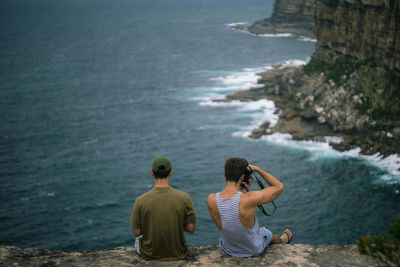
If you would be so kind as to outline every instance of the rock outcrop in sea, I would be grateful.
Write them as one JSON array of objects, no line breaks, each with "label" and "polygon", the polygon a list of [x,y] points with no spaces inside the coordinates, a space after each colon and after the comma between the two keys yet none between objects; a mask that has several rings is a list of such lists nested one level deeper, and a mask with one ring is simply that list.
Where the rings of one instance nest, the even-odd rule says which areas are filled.
[{"label": "rock outcrop in sea", "polygon": [[76,252],[65,252],[53,250],[34,248],[20,248],[8,246],[0,246],[0,266],[7,266],[107,266],[220,266],[302,266],[300,267],[312,266],[316,267],[321,266],[372,266],[397,266],[394,262],[385,257],[378,258],[367,255],[361,255],[358,251],[355,245],[336,245],[316,246],[310,245],[296,244],[294,245],[272,245],[261,255],[257,257],[243,258],[236,258],[221,254],[217,245],[197,246],[193,246],[189,247],[189,254],[185,260],[175,261],[146,261],[135,252],[133,247],[119,247],[114,249]]},{"label": "rock outcrop in sea", "polygon": [[254,34],[270,34],[289,33],[298,36],[315,37],[314,30],[314,7],[315,5],[314,0],[276,0],[274,4],[273,13],[271,17],[256,22],[250,25],[235,25],[234,28],[248,31]]}]

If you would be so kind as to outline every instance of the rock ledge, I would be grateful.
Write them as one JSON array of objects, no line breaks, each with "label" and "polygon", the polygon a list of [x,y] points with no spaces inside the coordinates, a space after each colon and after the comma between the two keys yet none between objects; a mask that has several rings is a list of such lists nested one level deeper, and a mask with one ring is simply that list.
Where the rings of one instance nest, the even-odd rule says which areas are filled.
[{"label": "rock ledge", "polygon": [[375,258],[367,255],[361,255],[358,251],[356,245],[332,245],[316,246],[303,244],[287,245],[271,245],[261,256],[241,259],[221,254],[217,245],[197,246],[190,246],[188,256],[185,260],[177,261],[147,261],[142,258],[134,251],[133,247],[122,247],[106,250],[85,251],[77,252],[65,252],[53,250],[33,248],[21,248],[10,246],[0,246],[0,265],[3,266],[133,266],[142,266],[146,265],[155,266],[265,266],[382,266],[382,262]]}]

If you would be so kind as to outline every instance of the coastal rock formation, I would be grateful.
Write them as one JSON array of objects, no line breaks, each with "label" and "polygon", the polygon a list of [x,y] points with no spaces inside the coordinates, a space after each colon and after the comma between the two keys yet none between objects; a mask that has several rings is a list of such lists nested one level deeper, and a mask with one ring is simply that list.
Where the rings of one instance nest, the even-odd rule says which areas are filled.
[{"label": "coastal rock formation", "polygon": [[[263,96],[273,100],[281,110],[279,122],[271,129],[265,130],[266,134],[277,132],[290,133],[294,139],[310,139],[328,135],[336,135],[342,137],[342,143],[332,143],[333,148],[345,150],[360,146],[362,154],[372,154],[379,153],[385,156],[392,154],[400,154],[400,0],[343,0],[281,1],[276,0],[273,17],[265,20],[273,26],[277,23],[294,23],[302,17],[308,17],[303,21],[308,21],[313,11],[315,22],[315,30],[317,39],[316,50],[307,66],[283,69],[278,66],[273,70],[262,73],[259,82],[265,85],[262,89],[251,90],[247,93],[237,94],[227,97],[233,99],[248,98],[253,99],[256,94],[258,99]],[[251,134],[256,138],[260,134]]]},{"label": "coastal rock formation", "polygon": [[20,248],[8,246],[0,246],[0,265],[3,266],[133,266],[241,266],[311,266],[315,267],[320,266],[382,266],[382,264],[389,266],[396,266],[382,258],[380,259],[366,255],[361,255],[358,251],[355,245],[339,245],[317,246],[301,244],[293,245],[272,245],[261,255],[257,257],[245,258],[236,258],[221,254],[217,245],[197,246],[190,246],[188,256],[185,260],[177,261],[146,261],[137,254],[132,247],[120,247],[113,249],[105,250],[74,252],[64,252],[52,250],[33,248]]},{"label": "coastal rock formation", "polygon": [[393,71],[400,75],[400,1],[396,0],[316,0],[315,17],[315,28],[317,37],[316,50],[313,57],[323,61],[333,62],[340,58],[346,58],[359,60],[372,59],[381,67],[388,71]]},{"label": "coastal rock formation", "polygon": [[254,23],[246,28],[249,32],[256,34],[263,34],[289,33],[300,36],[314,37],[314,7],[315,5],[314,0],[275,0],[273,12],[271,17]]},{"label": "coastal rock formation", "polygon": [[[272,134],[278,132],[291,134],[294,140],[302,140],[329,141],[332,147],[339,150],[345,150],[360,147],[361,153],[369,155],[379,153],[386,156],[400,152],[400,121],[394,120],[374,120],[370,116],[360,113],[357,107],[364,101],[362,93],[355,95],[358,79],[356,73],[352,73],[349,78],[344,78],[339,82],[327,81],[326,74],[322,73],[307,75],[303,66],[285,68],[276,64],[273,69],[260,74],[259,83],[264,83],[264,87],[251,89],[246,91],[238,92],[227,96],[227,100],[236,100],[245,101],[266,98],[274,101],[275,105],[280,109],[279,122],[270,129],[255,129],[254,133]],[[259,139],[260,135],[251,133],[250,137]],[[331,141],[325,138],[332,136],[340,137]]]}]

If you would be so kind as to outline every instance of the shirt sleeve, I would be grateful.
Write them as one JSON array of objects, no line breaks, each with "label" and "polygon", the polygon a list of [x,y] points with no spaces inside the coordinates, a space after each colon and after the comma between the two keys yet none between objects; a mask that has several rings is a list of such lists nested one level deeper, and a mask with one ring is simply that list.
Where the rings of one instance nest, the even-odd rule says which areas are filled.
[{"label": "shirt sleeve", "polygon": [[189,196],[187,202],[186,200],[185,215],[185,224],[195,224],[196,222],[196,217],[195,212],[192,201]]},{"label": "shirt sleeve", "polygon": [[135,202],[132,212],[131,217],[130,223],[130,227],[133,229],[141,229],[141,225],[140,210],[140,200],[139,202],[138,199]]}]

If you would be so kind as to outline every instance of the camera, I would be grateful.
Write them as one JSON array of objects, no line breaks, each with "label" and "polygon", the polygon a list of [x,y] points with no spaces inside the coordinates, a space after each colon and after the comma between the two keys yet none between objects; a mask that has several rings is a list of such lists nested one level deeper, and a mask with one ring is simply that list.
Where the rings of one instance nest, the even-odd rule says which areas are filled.
[{"label": "camera", "polygon": [[251,176],[253,172],[250,167],[246,167],[245,171],[244,172],[244,178],[242,183],[241,184],[241,188],[246,188],[246,183],[248,186],[249,182],[249,179],[253,177]]},{"label": "camera", "polygon": [[244,177],[243,182],[248,183],[249,183],[249,179],[252,178],[251,176],[253,172],[251,169],[248,169],[247,166],[244,172]]}]

